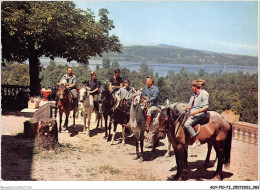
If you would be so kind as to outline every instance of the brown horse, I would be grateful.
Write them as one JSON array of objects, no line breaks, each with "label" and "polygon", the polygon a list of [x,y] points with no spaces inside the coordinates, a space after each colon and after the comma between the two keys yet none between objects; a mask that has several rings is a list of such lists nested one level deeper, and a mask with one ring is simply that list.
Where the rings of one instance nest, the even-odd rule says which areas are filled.
[{"label": "brown horse", "polygon": [[[209,148],[206,160],[208,163],[211,149],[212,145],[216,151],[216,155],[218,160],[217,169],[213,177],[219,180],[223,179],[222,178],[222,167],[224,163],[227,168],[230,163],[231,146],[232,138],[232,125],[228,122],[225,119],[215,112],[209,112],[206,118],[200,121],[200,131],[198,135],[198,138],[202,144],[207,143]],[[177,102],[173,107],[169,107],[166,109],[164,109],[160,115],[159,120],[160,132],[166,133],[174,149],[175,154],[176,158],[177,169],[176,180],[183,180],[184,178],[183,168],[187,162],[188,151],[187,146],[193,143],[193,140],[180,124],[184,115],[183,114],[184,112],[181,106]],[[197,131],[199,125],[197,125],[193,128]]]},{"label": "brown horse", "polygon": [[[73,113],[73,126],[75,126],[75,113],[75,109],[72,103],[73,103],[73,99],[72,96],[64,83],[62,83],[59,88],[58,90],[57,105],[57,106],[59,110],[60,121],[59,122],[59,130],[61,133],[61,129],[62,117],[63,113],[65,113],[66,117],[64,125],[64,126],[68,131],[68,121],[69,115],[71,110],[74,110]],[[55,111],[55,119],[56,117],[56,112],[58,111]]]}]

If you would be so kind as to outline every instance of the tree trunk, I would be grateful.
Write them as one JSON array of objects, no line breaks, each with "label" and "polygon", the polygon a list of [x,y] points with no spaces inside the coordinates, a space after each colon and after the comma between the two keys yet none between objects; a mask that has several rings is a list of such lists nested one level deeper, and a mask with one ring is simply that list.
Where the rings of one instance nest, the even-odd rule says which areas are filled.
[{"label": "tree trunk", "polygon": [[39,150],[53,150],[59,147],[58,138],[58,132],[57,123],[55,119],[51,118],[44,118],[39,121],[39,122],[36,139],[35,142],[35,148]]},{"label": "tree trunk", "polygon": [[30,84],[30,96],[39,96],[40,94],[40,88],[41,90],[40,82],[41,82],[39,78],[40,65],[39,56],[36,52],[35,47],[34,49],[35,43],[32,39],[28,39],[29,45],[29,49],[28,47],[29,53],[29,66]]}]

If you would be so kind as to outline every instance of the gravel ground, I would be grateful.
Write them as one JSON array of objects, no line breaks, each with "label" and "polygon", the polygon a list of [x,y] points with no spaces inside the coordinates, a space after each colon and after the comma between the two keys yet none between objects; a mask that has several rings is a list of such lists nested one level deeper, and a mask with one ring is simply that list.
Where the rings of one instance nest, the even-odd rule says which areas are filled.
[{"label": "gravel ground", "polygon": [[[91,123],[91,130],[90,137],[81,133],[83,128],[81,122],[78,122],[75,128],[71,126],[68,133],[59,133],[59,143],[63,146],[54,152],[37,152],[34,148],[34,140],[25,138],[19,133],[23,133],[23,122],[28,119],[22,116],[5,115],[1,117],[1,131],[2,137],[1,150],[2,172],[1,179],[9,181],[92,181],[171,181],[175,179],[173,177],[176,173],[176,167],[175,156],[166,157],[167,144],[167,139],[162,140],[154,153],[151,152],[151,148],[146,143],[144,150],[145,155],[143,164],[137,161],[132,159],[135,155],[135,145],[134,138],[128,132],[125,145],[121,145],[121,127],[118,125],[118,131],[114,145],[112,145],[103,138],[105,129],[95,128],[95,123]],[[223,168],[224,181],[258,181],[258,148],[259,147],[234,140],[232,144],[231,159],[231,163],[230,168]],[[202,165],[206,155],[207,145],[201,146],[189,151],[189,155],[188,160],[189,164],[188,171],[186,178],[187,181],[210,181],[218,163],[214,164],[215,152],[213,149],[211,156],[211,162],[212,166],[208,168],[203,168]]]}]

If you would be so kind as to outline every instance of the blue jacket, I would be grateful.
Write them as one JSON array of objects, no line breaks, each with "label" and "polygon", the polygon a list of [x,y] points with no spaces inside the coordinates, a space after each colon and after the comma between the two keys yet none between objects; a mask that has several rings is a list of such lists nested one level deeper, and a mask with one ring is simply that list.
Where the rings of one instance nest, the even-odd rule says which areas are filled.
[{"label": "blue jacket", "polygon": [[145,100],[147,96],[150,97],[150,98],[145,101],[149,102],[147,103],[152,102],[152,106],[154,106],[158,105],[159,99],[159,88],[156,86],[154,85],[150,88],[146,87],[143,91],[143,97]]}]

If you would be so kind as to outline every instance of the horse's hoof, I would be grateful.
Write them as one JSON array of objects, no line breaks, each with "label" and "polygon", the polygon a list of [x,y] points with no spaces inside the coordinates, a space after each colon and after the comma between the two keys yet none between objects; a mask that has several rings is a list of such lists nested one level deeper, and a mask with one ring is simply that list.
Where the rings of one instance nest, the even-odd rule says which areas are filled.
[{"label": "horse's hoof", "polygon": [[219,175],[214,175],[214,178],[211,180],[216,181],[222,181],[222,177]]},{"label": "horse's hoof", "polygon": [[139,160],[138,161],[139,163],[143,163],[144,161],[143,157],[141,156]]},{"label": "horse's hoof", "polygon": [[131,159],[133,160],[137,160],[141,157],[138,156],[135,156]]},{"label": "horse's hoof", "polygon": [[183,181],[184,179],[184,177],[177,175],[174,176],[174,177],[176,181]]},{"label": "horse's hoof", "polygon": [[107,135],[106,135],[102,138],[106,139],[107,137]]},{"label": "horse's hoof", "polygon": [[122,141],[122,145],[125,145],[125,141]]}]

